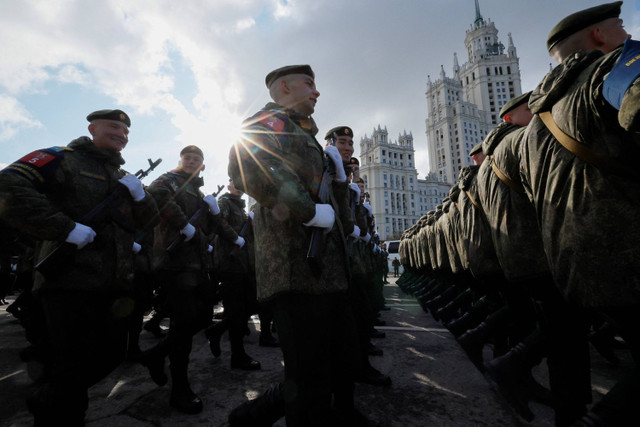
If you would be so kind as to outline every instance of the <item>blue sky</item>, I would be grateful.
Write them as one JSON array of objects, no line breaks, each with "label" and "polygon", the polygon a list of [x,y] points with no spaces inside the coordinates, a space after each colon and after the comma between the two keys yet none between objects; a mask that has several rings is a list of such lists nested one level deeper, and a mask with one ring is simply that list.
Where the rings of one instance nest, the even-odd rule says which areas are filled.
[{"label": "blue sky", "polygon": [[[200,0],[104,0],[99,2],[76,0],[0,0],[0,167],[33,150],[54,145],[65,145],[77,136],[88,135],[86,114],[101,108],[121,108],[132,117],[130,141],[123,153],[128,171],[135,171],[146,165],[146,158],[163,158],[163,163],[151,178],[176,166],[180,149],[189,143],[202,147],[205,154],[205,191],[212,191],[217,184],[226,183],[227,152],[238,135],[240,122],[269,101],[263,78],[271,70],[286,64],[309,63],[316,70],[316,83],[321,94],[314,116],[322,134],[336,125],[347,124],[354,128],[357,154],[359,139],[379,125],[386,126],[392,140],[405,131],[413,133],[418,172],[422,178],[428,171],[425,129],[427,110],[425,95],[427,75],[437,78],[441,63],[450,76],[455,51],[461,64],[467,61],[463,37],[475,18],[474,0]],[[532,90],[548,70],[551,62],[544,47],[548,31],[565,15],[603,2],[589,0],[479,0],[482,16],[495,22],[501,42],[507,45],[507,34],[511,32],[520,60],[523,91]],[[626,1],[621,8],[627,30],[636,38],[640,35],[640,1]]]}]

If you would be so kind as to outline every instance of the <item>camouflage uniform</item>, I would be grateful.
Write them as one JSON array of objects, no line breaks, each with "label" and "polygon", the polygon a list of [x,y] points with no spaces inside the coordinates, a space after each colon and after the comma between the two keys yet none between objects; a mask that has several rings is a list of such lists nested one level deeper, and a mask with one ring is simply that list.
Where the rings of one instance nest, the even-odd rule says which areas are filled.
[{"label": "camouflage uniform", "polygon": [[[161,220],[155,231],[154,256],[154,263],[167,294],[171,320],[168,337],[155,348],[158,353],[169,355],[172,380],[172,402],[185,396],[194,396],[189,384],[187,375],[189,358],[192,346],[192,336],[209,324],[213,312],[214,290],[207,275],[211,267],[211,258],[207,250],[209,241],[219,222],[219,215],[213,216],[205,203],[200,188],[204,181],[198,177],[191,177],[178,169],[161,175],[147,188],[158,204]],[[186,226],[190,218],[203,207],[206,211],[194,225],[196,232],[188,242],[182,242],[171,254],[166,250],[180,235],[180,230]]]},{"label": "camouflage uniform", "polygon": [[[312,230],[302,224],[313,218],[324,171],[324,153],[314,136],[318,132],[312,120],[274,103],[268,103],[265,108],[245,122],[245,137],[233,146],[230,153],[229,174],[236,187],[257,200],[254,221],[257,293],[259,301],[269,301],[272,305],[285,362],[285,377],[284,390],[287,424],[318,425],[326,421],[333,391],[336,406],[353,406],[353,373],[358,361],[350,359],[354,354],[350,347],[355,343],[355,324],[346,293],[348,287],[346,254],[344,239],[337,226],[325,236],[325,246],[320,274],[316,275],[306,259]],[[335,201],[334,210],[341,204],[348,204],[346,182],[332,184]],[[338,209],[335,216],[338,224],[341,213]]]},{"label": "camouflage uniform", "polygon": [[[153,199],[149,196],[135,203],[125,189],[125,195],[89,225],[97,232],[94,242],[75,252],[74,263],[57,278],[49,280],[36,271],[34,289],[44,309],[50,348],[44,351],[52,356],[51,373],[39,386],[28,404],[38,423],[40,416],[48,422],[82,422],[88,401],[87,389],[105,376],[125,358],[127,319],[134,305],[130,296],[133,286],[133,244],[136,227],[142,228],[158,213]],[[36,263],[62,242],[80,219],[114,191],[124,189],[117,181],[127,173],[120,168],[124,161],[119,152],[96,147],[88,137],[80,137],[65,147],[55,147],[34,152],[9,166],[0,172],[0,199],[2,203],[2,220],[16,229],[40,242],[36,252]]]}]

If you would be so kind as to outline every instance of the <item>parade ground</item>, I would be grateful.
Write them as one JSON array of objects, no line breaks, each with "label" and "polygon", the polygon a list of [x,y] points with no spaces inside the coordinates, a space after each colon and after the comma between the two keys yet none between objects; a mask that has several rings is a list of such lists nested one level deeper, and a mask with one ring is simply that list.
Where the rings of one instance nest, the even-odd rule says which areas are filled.
[{"label": "parade ground", "polygon": [[[471,363],[450,332],[423,310],[413,297],[404,294],[395,284],[395,278],[389,278],[390,283],[384,286],[388,311],[382,311],[381,317],[387,325],[378,327],[387,337],[372,340],[383,351],[383,355],[369,358],[375,367],[392,378],[392,385],[386,388],[356,383],[356,405],[369,419],[385,426],[553,426],[553,411],[544,405],[529,403],[536,418],[528,424],[514,412],[492,384]],[[202,332],[194,337],[189,373],[193,390],[204,402],[204,411],[196,415],[181,414],[169,406],[170,383],[162,387],[156,386],[149,376],[147,369],[137,364],[126,362],[105,379],[90,389],[86,425],[93,427],[122,426],[228,426],[228,413],[239,404],[258,395],[271,384],[283,380],[283,367],[280,349],[257,346],[259,322],[252,320],[249,325],[251,333],[245,340],[246,352],[262,364],[260,371],[231,370],[230,365],[230,350],[227,334],[222,337],[222,355],[217,359],[211,355],[208,342]],[[0,311],[0,416],[0,426],[30,426],[33,422],[24,401],[32,386],[28,366],[19,359],[19,352],[27,346],[22,325],[1,306]],[[632,362],[624,350],[617,350],[622,363],[617,367],[610,365],[592,349],[592,377],[594,402],[617,380],[629,370]],[[141,348],[148,348],[157,341],[150,333],[142,331]],[[534,372],[537,379],[547,386],[544,361]],[[275,426],[285,426],[282,418]],[[485,346],[485,352],[489,358],[490,349]],[[7,301],[12,302],[15,296],[9,296]]]}]

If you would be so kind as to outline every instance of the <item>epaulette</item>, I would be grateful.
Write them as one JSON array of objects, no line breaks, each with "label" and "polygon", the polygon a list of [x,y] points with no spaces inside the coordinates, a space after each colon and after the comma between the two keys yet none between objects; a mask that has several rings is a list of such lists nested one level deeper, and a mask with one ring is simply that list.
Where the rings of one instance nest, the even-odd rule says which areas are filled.
[{"label": "epaulette", "polygon": [[60,162],[63,158],[65,153],[74,149],[62,146],[56,146],[48,148],[37,150],[28,154],[20,159],[14,162],[1,171],[1,173],[8,173],[20,175],[30,181],[37,189],[41,189],[54,175]]}]

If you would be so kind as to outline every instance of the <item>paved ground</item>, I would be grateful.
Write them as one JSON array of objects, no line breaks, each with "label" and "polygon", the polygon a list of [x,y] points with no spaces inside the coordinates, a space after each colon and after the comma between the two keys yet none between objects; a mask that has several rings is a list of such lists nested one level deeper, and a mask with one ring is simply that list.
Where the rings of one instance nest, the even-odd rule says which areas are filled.
[{"label": "paved ground", "polygon": [[[468,360],[450,333],[423,311],[413,299],[401,292],[393,282],[385,287],[387,305],[392,309],[381,314],[388,326],[378,328],[386,332],[386,338],[374,340],[384,351],[384,356],[371,358],[373,365],[393,378],[393,385],[388,389],[358,384],[356,388],[357,405],[364,414],[384,426],[553,426],[552,410],[541,405],[530,405],[537,417],[531,424],[526,423],[516,415]],[[258,347],[257,324],[250,324],[252,332],[246,339],[247,352],[262,363],[262,370],[251,372],[231,370],[229,364],[230,351],[227,336],[223,336],[222,355],[218,360],[212,357],[205,337],[201,334],[195,336],[190,368],[192,387],[204,401],[204,411],[197,415],[185,415],[172,410],[169,405],[170,384],[159,388],[151,381],[145,368],[134,364],[124,364],[90,391],[90,407],[86,417],[87,426],[96,427],[119,426],[226,426],[229,411],[245,400],[253,398],[270,384],[280,380],[283,372],[280,349]],[[24,405],[24,398],[31,385],[26,366],[18,359],[18,351],[26,346],[22,329],[17,321],[4,310],[7,306],[1,306],[0,314],[0,426],[27,426],[33,423]],[[609,389],[615,378],[625,373],[631,362],[622,355],[624,360],[620,368],[613,368],[596,354],[593,358],[594,399]],[[144,331],[141,339],[143,348],[154,344],[154,338]],[[543,363],[535,373],[542,383],[546,382]],[[284,421],[279,421],[276,426],[284,426]]]}]

